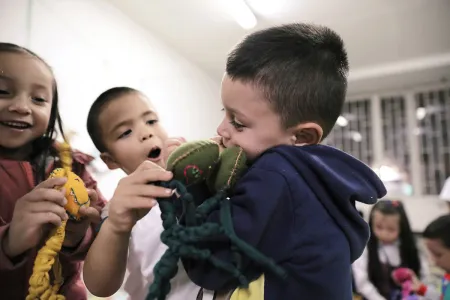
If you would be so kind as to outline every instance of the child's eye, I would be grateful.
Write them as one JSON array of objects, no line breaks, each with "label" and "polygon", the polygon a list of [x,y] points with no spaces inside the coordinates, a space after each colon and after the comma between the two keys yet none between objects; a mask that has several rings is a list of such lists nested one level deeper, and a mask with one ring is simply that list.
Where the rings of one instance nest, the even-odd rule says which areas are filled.
[{"label": "child's eye", "polygon": [[146,124],[153,125],[159,121],[157,120],[150,120],[146,122],[148,123]]},{"label": "child's eye", "polygon": [[235,127],[236,130],[241,131],[242,131],[243,128],[245,128],[245,126],[237,122],[235,121],[237,120],[232,119],[230,122],[230,124],[234,127]]},{"label": "child's eye", "polygon": [[5,90],[1,89],[0,90],[0,95],[9,95],[9,92]]},{"label": "child's eye", "polygon": [[128,130],[127,130],[123,133],[120,135],[119,134],[119,139],[126,137],[130,135],[132,131],[130,129]]},{"label": "child's eye", "polygon": [[38,97],[34,97],[32,99],[34,102],[43,103],[47,101],[43,98]]}]

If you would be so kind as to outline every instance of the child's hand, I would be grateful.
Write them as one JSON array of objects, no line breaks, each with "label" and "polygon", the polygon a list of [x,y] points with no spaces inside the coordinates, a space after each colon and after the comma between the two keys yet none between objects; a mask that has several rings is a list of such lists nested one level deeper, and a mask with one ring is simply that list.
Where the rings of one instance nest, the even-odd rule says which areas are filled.
[{"label": "child's hand", "polygon": [[165,170],[152,162],[144,161],[133,173],[120,180],[113,197],[110,202],[108,222],[110,227],[117,233],[129,233],[137,221],[144,216],[143,212],[146,213],[156,204],[156,198],[163,198],[172,196],[172,190],[150,184],[152,182],[172,180],[172,173]]},{"label": "child's hand", "polygon": [[67,203],[64,192],[53,188],[56,186],[61,186],[65,184],[67,180],[66,178],[51,178],[39,184],[30,192],[19,199],[16,203],[12,218],[6,238],[3,241],[3,248],[8,257],[13,258],[34,247],[39,243],[47,232],[46,225],[50,223],[56,226],[61,225],[62,220],[66,220],[68,217],[63,206]]},{"label": "child's hand", "polygon": [[186,141],[184,138],[180,137],[176,138],[170,138],[165,141],[165,145],[166,149],[165,153],[166,153],[164,160],[166,162],[171,153],[177,148],[184,143],[186,143]]},{"label": "child's hand", "polygon": [[[93,223],[99,223],[101,219],[99,211],[94,207],[87,207],[81,206],[79,213],[81,217],[81,221],[69,220],[67,223],[65,237],[64,241],[63,246],[69,248],[74,248],[78,246],[84,237],[89,226]],[[88,193],[91,203],[97,203],[97,194],[95,190],[88,190]]]},{"label": "child's hand", "polygon": [[221,153],[224,149],[225,148],[223,143],[222,141],[222,137],[220,136],[216,136],[210,139],[215,142],[219,145],[219,150]]},{"label": "child's hand", "polygon": [[423,285],[423,284],[418,278],[414,271],[410,270],[412,278],[412,285],[411,287],[413,292],[418,293],[421,288]]}]

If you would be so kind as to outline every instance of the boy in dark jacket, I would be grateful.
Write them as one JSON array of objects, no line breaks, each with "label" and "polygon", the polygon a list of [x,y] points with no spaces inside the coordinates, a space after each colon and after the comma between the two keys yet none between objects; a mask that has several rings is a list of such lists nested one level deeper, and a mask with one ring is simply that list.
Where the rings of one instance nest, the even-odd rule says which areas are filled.
[{"label": "boy in dark jacket", "polygon": [[[286,280],[263,271],[248,260],[242,260],[242,270],[253,281],[248,290],[239,289],[237,281],[229,274],[212,267],[207,261],[183,260],[189,276],[198,285],[209,290],[223,291],[234,299],[283,299],[352,300],[351,263],[361,255],[369,236],[369,227],[355,209],[355,201],[372,204],[385,195],[384,185],[370,168],[354,158],[336,149],[319,144],[331,130],[340,114],[346,96],[348,66],[347,55],[341,38],[333,31],[325,27],[303,24],[291,24],[258,31],[246,37],[228,56],[221,92],[225,116],[218,128],[219,140],[223,147],[238,146],[242,147],[251,163],[248,170],[237,183],[230,198],[234,229],[239,237],[269,257],[288,272]],[[218,238],[205,245],[219,259],[233,261],[228,239]],[[219,210],[209,214],[208,222],[219,222]]]}]

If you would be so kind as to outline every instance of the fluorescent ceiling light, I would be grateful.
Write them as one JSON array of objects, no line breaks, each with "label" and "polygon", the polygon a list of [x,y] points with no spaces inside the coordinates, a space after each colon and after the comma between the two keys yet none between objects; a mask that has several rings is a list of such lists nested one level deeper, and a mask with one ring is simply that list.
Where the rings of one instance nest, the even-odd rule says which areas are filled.
[{"label": "fluorescent ceiling light", "polygon": [[258,14],[265,16],[271,16],[279,14],[285,11],[289,10],[289,7],[286,0],[246,0],[246,3],[250,6],[252,10]]},{"label": "fluorescent ceiling light", "polygon": [[243,29],[251,29],[255,27],[257,23],[257,19],[249,7],[244,0],[222,0],[222,4],[227,11]]},{"label": "fluorescent ceiling light", "polygon": [[356,142],[360,142],[362,141],[362,137],[361,133],[357,132],[358,131],[353,131],[350,133],[351,135],[352,140]]},{"label": "fluorescent ceiling light", "polygon": [[336,122],[337,125],[341,127],[344,127],[348,125],[348,121],[345,117],[341,116],[339,116]]},{"label": "fluorescent ceiling light", "polygon": [[395,168],[390,166],[383,165],[377,170],[375,170],[375,173],[377,173],[381,180],[384,182],[398,181],[402,179],[401,177],[401,173]]},{"label": "fluorescent ceiling light", "polygon": [[416,117],[418,120],[422,120],[426,117],[427,111],[427,109],[423,107],[420,107],[416,109]]}]

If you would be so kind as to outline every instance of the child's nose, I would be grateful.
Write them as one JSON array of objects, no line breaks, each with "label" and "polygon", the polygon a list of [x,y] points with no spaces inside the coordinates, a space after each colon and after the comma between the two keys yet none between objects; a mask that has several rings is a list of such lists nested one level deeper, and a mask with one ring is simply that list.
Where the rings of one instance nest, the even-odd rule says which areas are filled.
[{"label": "child's nose", "polygon": [[152,129],[148,127],[144,127],[143,129],[142,127],[141,136],[141,141],[144,141],[153,137],[153,131]]},{"label": "child's nose", "polygon": [[153,137],[155,132],[155,129],[150,126],[149,125],[145,123],[146,124],[141,124],[138,129],[140,135],[141,141],[144,141]]},{"label": "child's nose", "polygon": [[230,137],[228,132],[226,128],[225,120],[224,119],[218,127],[217,130],[217,134],[224,138],[229,139]]},{"label": "child's nose", "polygon": [[14,99],[9,107],[9,111],[11,112],[15,112],[21,114],[27,114],[25,115],[31,114],[31,110],[28,102],[27,97],[23,96],[19,96]]},{"label": "child's nose", "polygon": [[153,137],[153,134],[151,133],[145,133],[147,134],[143,134],[141,140],[144,141]]}]

